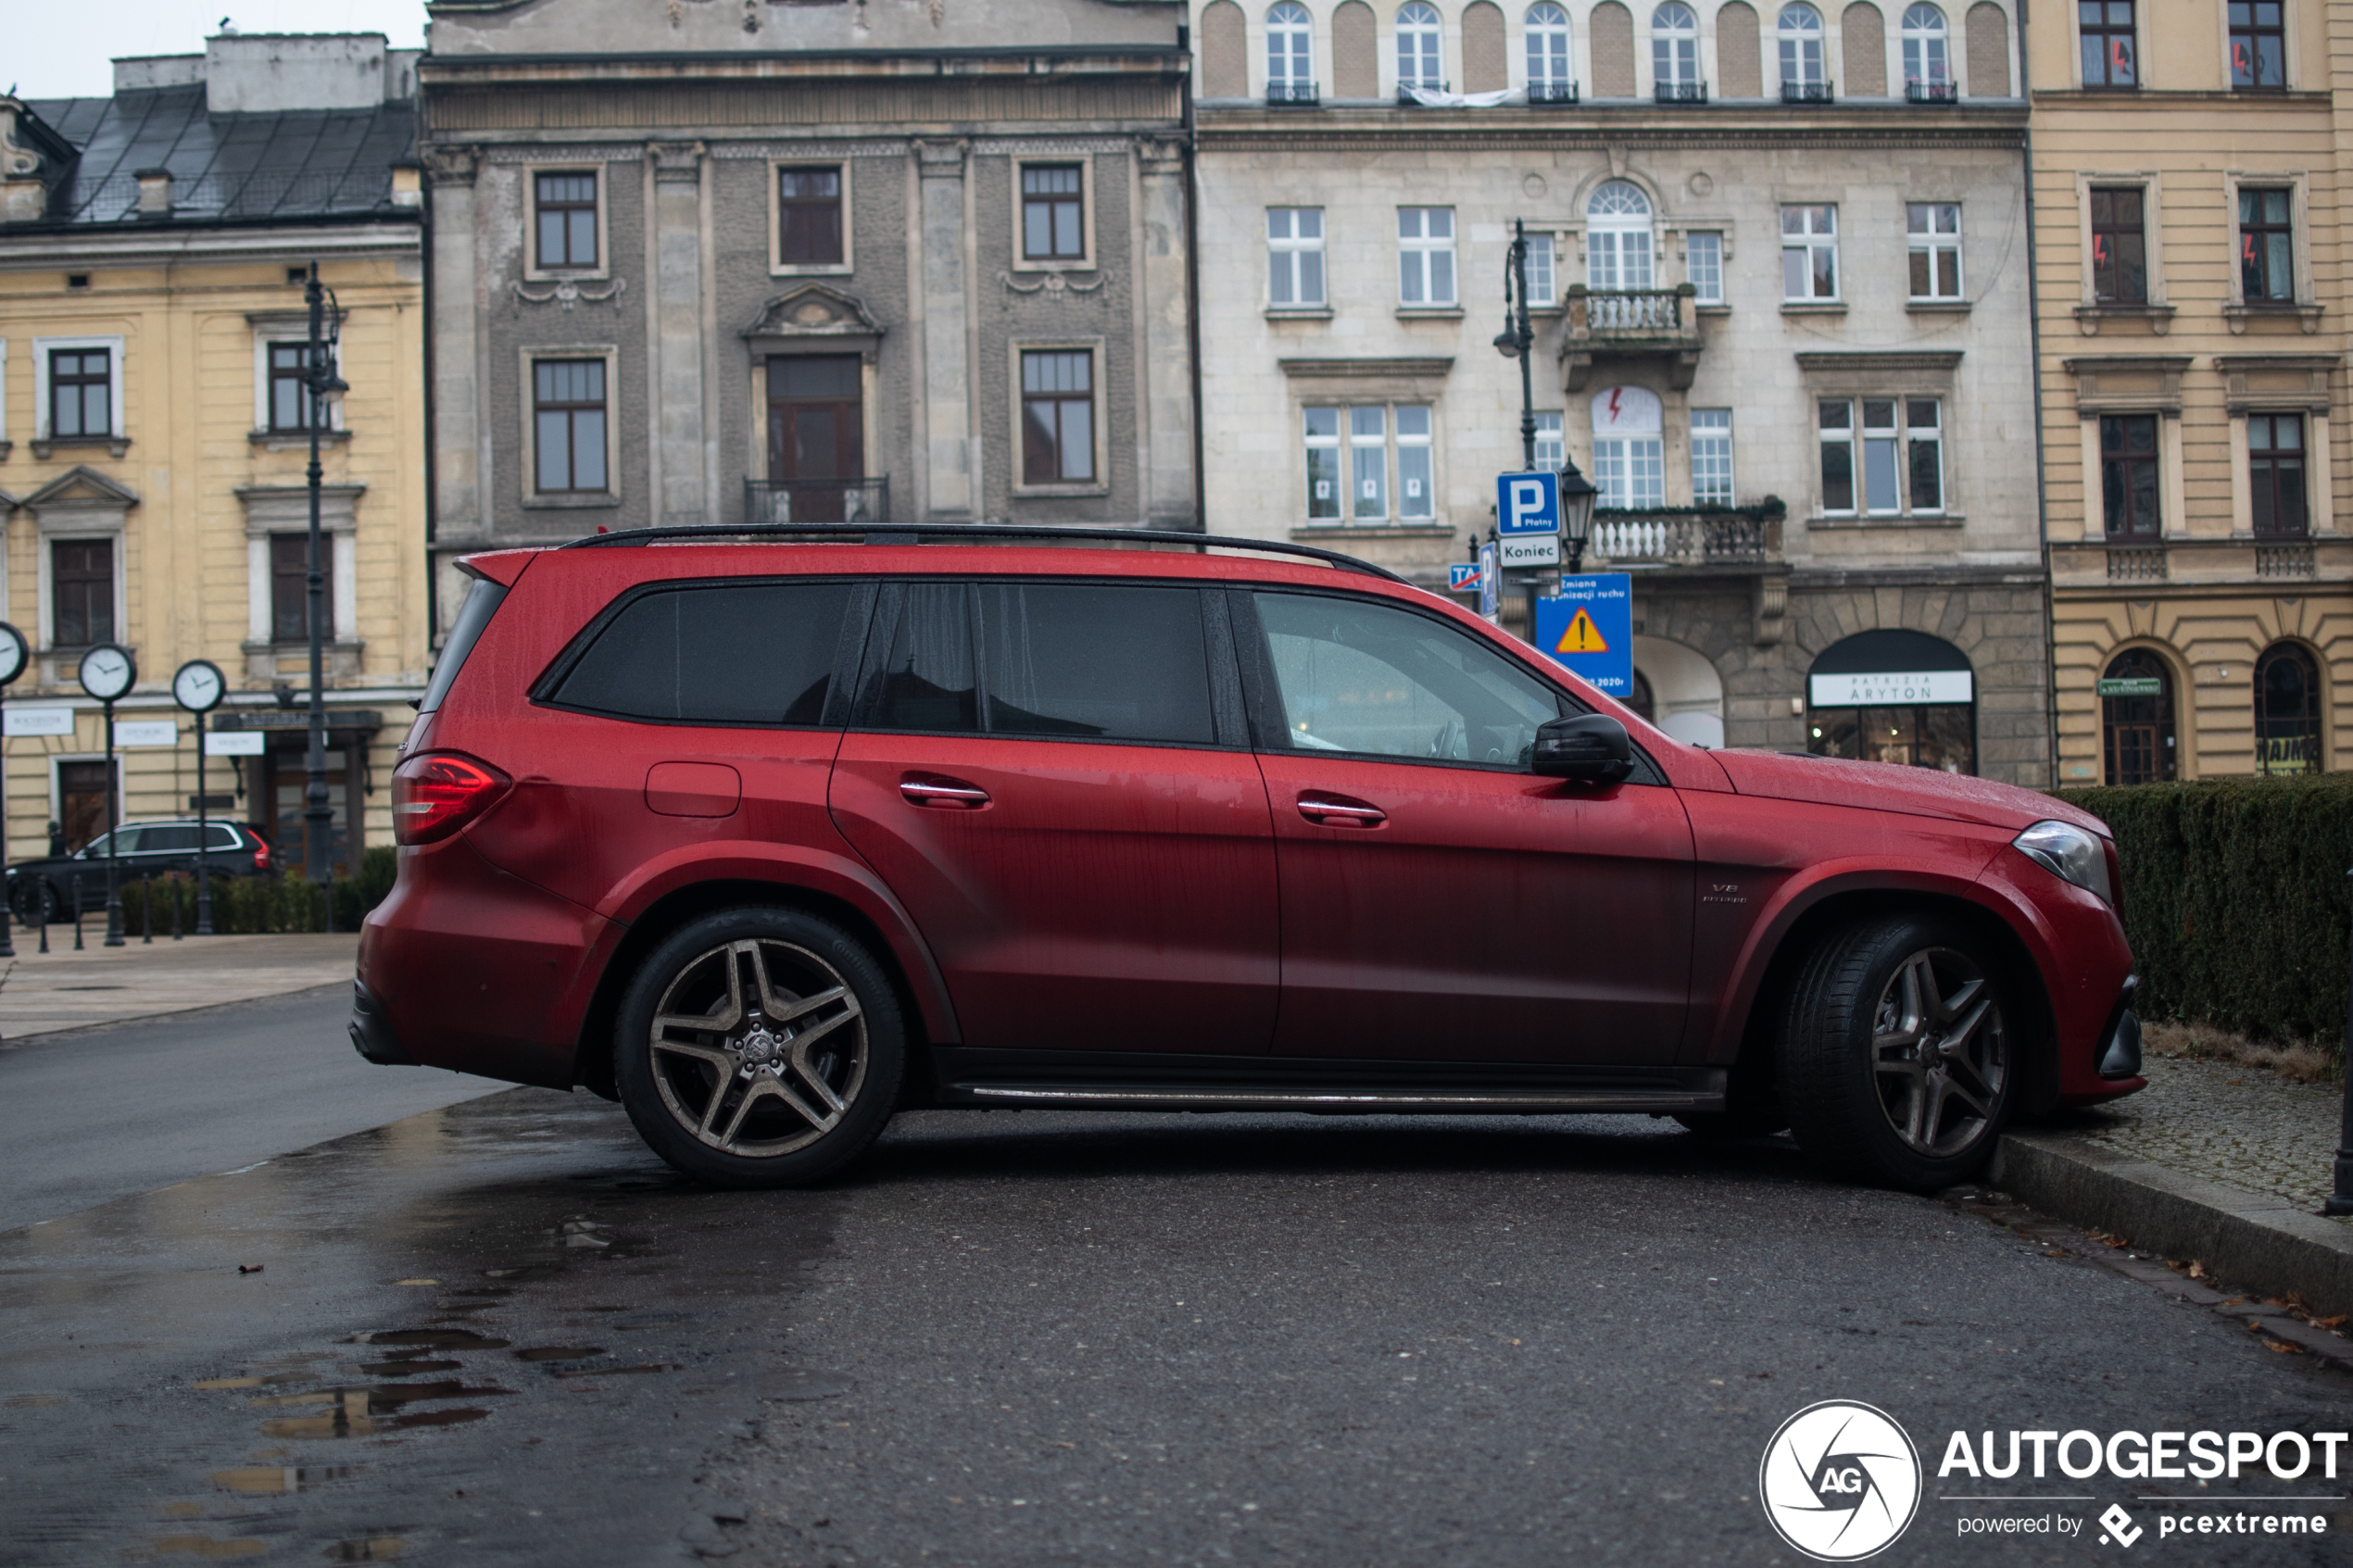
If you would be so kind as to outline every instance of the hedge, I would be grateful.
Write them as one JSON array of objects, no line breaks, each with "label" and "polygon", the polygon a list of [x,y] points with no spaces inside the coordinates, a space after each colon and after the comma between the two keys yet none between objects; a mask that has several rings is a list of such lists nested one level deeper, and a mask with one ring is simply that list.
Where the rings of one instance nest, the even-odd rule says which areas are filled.
[{"label": "hedge", "polygon": [[[326,899],[318,884],[281,875],[256,877],[215,877],[210,884],[212,929],[220,935],[303,933],[323,931]],[[334,930],[354,933],[366,914],[389,893],[396,875],[396,854],[390,846],[365,849],[358,876],[333,878]],[[161,937],[170,934],[176,903],[182,931],[195,932],[196,892],[194,877],[175,875],[153,881],[155,933]],[[135,938],[144,931],[148,883],[130,882],[121,888],[124,930]]]},{"label": "hedge", "polygon": [[2114,834],[2123,872],[2120,911],[2143,982],[2137,1009],[2144,1018],[2204,1022],[2259,1039],[2312,1041],[2332,1051],[2345,1039],[2348,999],[2348,937],[2353,922],[2353,773],[2284,779],[2242,780],[2066,790],[2062,797],[2104,820]]}]

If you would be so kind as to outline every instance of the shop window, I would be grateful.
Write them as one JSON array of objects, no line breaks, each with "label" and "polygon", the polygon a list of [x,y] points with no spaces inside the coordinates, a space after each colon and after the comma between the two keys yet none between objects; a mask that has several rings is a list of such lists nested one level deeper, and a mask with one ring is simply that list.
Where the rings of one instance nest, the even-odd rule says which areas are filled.
[{"label": "shop window", "polygon": [[2320,676],[2316,661],[2303,646],[2291,643],[2278,643],[2266,649],[2256,662],[2253,679],[2258,772],[2267,775],[2287,775],[2322,771],[2322,757],[2320,709]]},{"label": "shop window", "polygon": [[2160,657],[2146,648],[2135,648],[2117,655],[2095,686],[2101,707],[2106,777],[2110,784],[2134,784],[2175,779],[2177,753],[2173,696],[2170,671]]},{"label": "shop window", "polygon": [[1815,754],[1929,768],[1957,773],[1976,772],[1973,674],[1966,655],[1942,639],[1909,630],[1889,629],[1856,633],[1829,646],[1816,659],[1808,676],[1808,749]]}]

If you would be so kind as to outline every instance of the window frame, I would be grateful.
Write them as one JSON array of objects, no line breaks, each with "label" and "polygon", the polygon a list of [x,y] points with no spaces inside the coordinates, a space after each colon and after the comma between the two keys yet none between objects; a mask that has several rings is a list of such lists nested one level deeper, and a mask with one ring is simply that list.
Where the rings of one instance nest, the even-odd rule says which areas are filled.
[{"label": "window frame", "polygon": [[[2155,251],[2149,241],[2154,196],[2154,185],[2136,182],[2097,181],[2086,175],[2082,185],[2084,243],[2083,303],[2094,307],[2136,309],[2159,303]],[[2100,243],[2102,235],[2135,236],[2140,243],[2141,298],[2103,298],[2100,295]],[[2099,196],[2137,195],[2141,207],[2138,228],[2101,227],[2097,212]]]},{"label": "window frame", "polygon": [[[1705,80],[1701,28],[1696,7],[1686,0],[1659,0],[1651,8],[1649,22],[1651,66],[1654,92],[1662,85],[1685,90],[1702,85]],[[1672,58],[1683,45],[1689,45],[1688,75],[1681,69],[1680,61],[1675,72],[1662,76],[1658,69],[1662,57]],[[1681,11],[1692,23],[1689,29],[1661,29],[1658,18],[1671,7]]]},{"label": "window frame", "polygon": [[[1692,297],[1694,308],[1722,307],[1729,304],[1724,288],[1724,263],[1729,251],[1727,232],[1723,228],[1688,229],[1683,233],[1685,274],[1695,289]],[[1707,270],[1712,273],[1712,289],[1702,285],[1694,257],[1703,250],[1713,253]]]},{"label": "window frame", "polygon": [[[1395,207],[1399,288],[1396,304],[1400,310],[1461,312],[1460,227],[1453,206],[1449,207],[1401,206]],[[1429,256],[1442,252],[1447,258],[1448,286],[1446,298],[1406,298],[1407,257],[1418,257],[1421,286],[1427,295],[1430,279]],[[1428,214],[1445,213],[1447,232],[1441,243],[1428,235]],[[1404,213],[1421,213],[1422,235],[1409,236],[1403,232]]]},{"label": "window frame", "polygon": [[[2226,0],[2221,9],[2230,91],[2253,94],[2284,93],[2289,90],[2288,69],[2287,6],[2284,0]],[[2270,82],[2259,81],[2260,41],[2268,37],[2277,42],[2278,81]],[[2251,75],[2257,79],[2241,82],[2237,56],[2243,39],[2253,45],[2250,60],[2258,66]],[[2278,19],[2269,26],[2257,19],[2268,5]],[[2245,6],[2248,17],[2245,24],[2233,19],[2232,12]]]},{"label": "window frame", "polygon": [[[1907,303],[1916,304],[1956,304],[1967,301],[1964,262],[1964,236],[1962,203],[1931,200],[1906,202],[1906,218]],[[1927,255],[1931,292],[1924,294],[1915,291],[1909,270],[1914,257]],[[1938,258],[1948,252],[1952,258],[1952,290],[1948,293],[1935,291]],[[1935,229],[1936,214],[1950,211],[1953,226],[1949,233]],[[1930,227],[1919,232],[1912,228],[1913,214],[1926,211]]]},{"label": "window frame", "polygon": [[[1828,90],[1831,84],[1828,63],[1828,23],[1819,8],[1806,0],[1791,0],[1776,13],[1773,30],[1779,84],[1785,94],[1791,88]],[[1811,16],[1814,25],[1809,29],[1787,25],[1799,15]],[[1813,74],[1809,80],[1803,74],[1809,44]],[[1793,46],[1801,74],[1793,79],[1791,73]]]},{"label": "window frame", "polygon": [[[2157,412],[2128,411],[2096,414],[2095,448],[2098,454],[2099,537],[2112,544],[2155,543],[2164,539],[2166,520],[2165,439],[2166,416]],[[2142,520],[2131,513],[2135,486],[2131,483],[2129,472],[2145,465],[2149,470],[2153,511],[2145,530],[2137,526]],[[2136,454],[2122,442],[2111,449],[2108,440],[2111,425],[2121,433],[2127,421],[2147,420],[2153,440],[2145,456]],[[2112,465],[2126,464],[2128,476],[2122,492],[2127,515],[2121,531],[2112,526],[2113,510],[2109,505],[2109,473]]]},{"label": "window frame", "polygon": [[[2296,637],[2280,637],[2263,646],[2249,667],[2255,773],[2257,777],[2298,776],[2324,771],[2327,764],[2329,710],[2326,665],[2313,648]],[[2278,737],[2265,734],[2266,727],[2275,721],[2265,711],[2264,679],[2271,663],[2284,656],[2299,662],[2307,677],[2305,714],[2300,717],[2304,735],[2311,745],[2308,767],[2293,770],[2274,767],[2266,754],[2269,742]]]},{"label": "window frame", "polygon": [[[531,244],[533,270],[542,276],[597,276],[607,270],[603,191],[599,166],[577,168],[533,168],[530,176]],[[587,232],[596,256],[588,262],[547,260],[546,254],[547,215],[552,213],[576,213],[585,209],[591,215]],[[544,181],[579,178],[588,182],[589,193],[585,202],[566,199],[550,201],[542,188]],[[573,226],[568,220],[562,225],[566,247],[570,248]]]},{"label": "window frame", "polygon": [[[42,534],[39,541],[40,608],[44,650],[81,649],[122,640],[126,607],[124,559],[127,531],[108,530],[80,530]],[[110,623],[107,636],[69,644],[57,641],[60,622],[56,550],[59,546],[80,546],[103,544],[108,550]],[[95,579],[77,578],[82,583]]]},{"label": "window frame", "polygon": [[[1428,0],[1403,0],[1390,14],[1390,28],[1393,45],[1390,61],[1400,92],[1409,85],[1430,90],[1444,90],[1446,82],[1445,18],[1439,6]],[[1435,78],[1422,74],[1420,61],[1416,61],[1416,74],[1409,77],[1404,69],[1408,34],[1425,40],[1429,47],[1414,51],[1435,63]],[[1405,20],[1407,11],[1426,11],[1431,19],[1427,27],[1417,22],[1409,30]]]},{"label": "window frame", "polygon": [[[1330,398],[1294,397],[1295,451],[1302,457],[1302,530],[1428,528],[1444,525],[1438,504],[1441,458],[1444,449],[1438,401],[1428,396],[1403,395]],[[1377,446],[1381,454],[1381,512],[1378,517],[1358,513],[1356,453]],[[1403,511],[1406,475],[1401,453],[1408,448],[1428,454],[1426,510],[1411,513]],[[1315,516],[1314,452],[1332,452],[1336,490],[1331,516]],[[1428,415],[1428,434],[1404,435],[1400,428],[1400,410],[1423,409]],[[1307,422],[1310,410],[1329,410],[1337,414],[1334,434],[1326,438],[1311,433]],[[1378,412],[1382,424],[1377,439],[1357,433],[1353,417],[1359,410]]]},{"label": "window frame", "polygon": [[[2079,89],[2088,92],[2135,92],[2145,84],[2145,63],[2138,46],[2139,0],[2070,0],[2070,18],[2076,43],[2073,69]],[[2132,81],[2120,82],[2108,80],[2114,39],[2125,38],[2130,51]],[[2092,81],[2084,71],[2085,45],[2093,36],[2106,41],[2099,54],[2102,63],[2101,81]],[[2103,7],[2102,20],[2087,28],[2082,14],[2084,4],[2096,4]],[[2105,7],[2120,5],[2130,12],[2130,19],[2120,27],[2108,19]]]},{"label": "window frame", "polygon": [[[1279,85],[1295,90],[1303,87],[1313,89],[1317,81],[1315,60],[1315,17],[1300,0],[1277,0],[1265,8],[1265,46],[1262,56],[1269,94]],[[1304,21],[1301,24],[1277,23],[1276,14],[1288,6],[1298,12]],[[1295,41],[1303,37],[1305,44],[1303,52],[1294,47],[1278,52],[1276,39],[1279,37]],[[1277,78],[1274,67],[1278,56],[1286,62],[1286,75]],[[1288,69],[1303,56],[1305,68],[1303,76]]]},{"label": "window frame", "polygon": [[[2241,444],[2246,458],[2244,474],[2248,497],[2247,517],[2250,535],[2259,542],[2273,543],[2307,540],[2312,536],[2312,500],[2311,421],[2306,410],[2250,409],[2240,419],[2244,428]],[[2278,527],[2279,501],[2287,491],[2282,483],[2281,470],[2291,463],[2296,471],[2294,493],[2299,525],[2292,529]],[[2293,421],[2298,443],[2292,450],[2276,445],[2280,421]],[[2273,525],[2264,526],[2258,502],[2269,493]],[[2263,421],[2271,440],[2259,449],[2256,442],[2258,420]]]},{"label": "window frame", "polygon": [[[58,441],[69,443],[93,442],[118,443],[128,441],[125,396],[125,337],[119,335],[35,337],[32,342],[35,385],[35,441],[45,443]],[[105,351],[108,356],[110,432],[107,434],[57,436],[53,430],[54,398],[51,378],[54,353]]]},{"label": "window frame", "polygon": [[[1951,23],[1943,7],[1924,0],[1906,0],[1899,16],[1899,62],[1907,92],[1912,85],[1957,87],[1957,78],[1953,69]],[[1933,29],[1910,26],[1913,13],[1923,10],[1933,13],[1938,20]],[[1931,50],[1942,56],[1937,64],[1937,74],[1928,74]],[[1915,54],[1919,59],[1922,74],[1914,74]]]},{"label": "window frame", "polygon": [[[2234,255],[2232,271],[2233,304],[2256,310],[2291,309],[2305,300],[2301,188],[2298,182],[2232,179],[2229,187]],[[2248,244],[2251,236],[2280,234],[2284,240],[2287,294],[2250,296],[2246,291]],[[2282,223],[2261,222],[2250,227],[2244,218],[2248,196],[2276,195],[2284,198],[2287,215]]]},{"label": "window frame", "polygon": [[[852,160],[848,157],[780,157],[767,159],[768,204],[768,270],[771,276],[822,276],[848,274],[855,270],[855,255]],[[840,260],[831,263],[790,262],[784,258],[782,227],[786,204],[781,191],[781,177],[786,171],[830,169],[838,177],[837,207],[840,224]]]},{"label": "window frame", "polygon": [[[271,598],[270,644],[275,647],[300,646],[308,642],[308,532],[276,530],[266,535],[265,552],[270,572]],[[290,636],[281,631],[280,586],[286,574],[276,557],[283,541],[301,546],[297,593],[298,619],[305,624]],[[321,544],[324,550],[325,598],[323,641],[331,645],[337,639],[335,566],[334,536],[322,532]]]},{"label": "window frame", "polygon": [[[1864,392],[1814,393],[1818,517],[1847,525],[1936,524],[1956,521],[1948,466],[1951,433],[1944,416],[1948,390],[1871,389]],[[1887,447],[1886,459],[1892,464],[1896,504],[1891,508],[1872,505],[1871,465],[1878,446]],[[1922,445],[1932,445],[1938,495],[1934,506],[1918,505],[1915,467]],[[1828,459],[1833,448],[1844,453],[1849,505],[1831,506]],[[1870,409],[1886,404],[1890,423],[1873,423]],[[1920,425],[1914,416],[1921,405],[1932,411],[1933,424]],[[1843,408],[1844,425],[1831,424],[1827,410]]]},{"label": "window frame", "polygon": [[[1331,307],[1329,227],[1327,211],[1322,207],[1264,207],[1264,236],[1268,257],[1265,309],[1277,313],[1308,312],[1329,314]],[[1274,285],[1277,257],[1288,258],[1293,294],[1299,294],[1299,257],[1312,253],[1317,257],[1319,289],[1315,299],[1295,298],[1288,302],[1276,300]],[[1311,243],[1297,237],[1298,214],[1314,212],[1318,232]],[[1274,214],[1290,214],[1290,226],[1295,232],[1278,239],[1273,232]]]},{"label": "window frame", "polygon": [[[1688,423],[1687,451],[1692,503],[1695,507],[1722,507],[1728,508],[1737,506],[1736,420],[1734,408],[1692,407],[1685,410]],[[1722,499],[1711,499],[1713,488],[1704,495],[1701,481],[1704,444],[1712,446],[1721,440]],[[1721,425],[1701,425],[1702,417],[1721,416]],[[1712,466],[1715,454],[1709,453],[1708,459]]]},{"label": "window frame", "polygon": [[[1830,306],[1843,304],[1843,274],[1840,254],[1839,203],[1831,202],[1782,201],[1779,206],[1783,279],[1782,307]],[[1815,276],[1813,254],[1827,248],[1831,260],[1831,292],[1826,295],[1814,293],[1793,295],[1788,291],[1788,254],[1795,249],[1807,255],[1806,276],[1810,283]],[[1788,228],[1791,213],[1804,213],[1806,227],[1793,236]],[[1811,226],[1817,213],[1828,213],[1829,228],[1817,232]]]},{"label": "window frame", "polygon": [[[522,505],[528,508],[603,508],[618,506],[622,497],[618,405],[618,346],[610,345],[534,345],[519,348],[522,443],[519,479]],[[542,361],[602,361],[604,368],[605,490],[539,491],[538,479],[536,364]]]},{"label": "window frame", "polygon": [[[522,275],[525,281],[595,280],[611,277],[611,248],[610,237],[610,186],[604,161],[585,163],[548,159],[522,165],[522,192],[526,228],[523,237]],[[543,174],[587,175],[595,181],[595,228],[598,262],[593,267],[544,266],[540,258],[538,227],[538,179]]]},{"label": "window frame", "polygon": [[[1096,198],[1095,160],[1091,155],[1082,154],[1011,157],[1012,270],[1019,272],[1088,271],[1097,270]],[[1079,174],[1079,224],[1081,251],[1077,257],[1030,257],[1026,250],[1026,217],[1029,195],[1025,189],[1026,172],[1031,169],[1076,168]]]},{"label": "window frame", "polygon": [[[1013,495],[1024,496],[1108,495],[1110,491],[1105,339],[1096,337],[1063,339],[1016,339],[1008,345],[1009,383],[1014,450],[1009,460]],[[1092,477],[1085,481],[1063,480],[1033,482],[1026,478],[1027,404],[1024,371],[1028,354],[1087,354],[1088,362]]]},{"label": "window frame", "polygon": [[[1576,82],[1576,51],[1574,21],[1566,6],[1555,0],[1533,0],[1522,12],[1523,50],[1522,55],[1524,86],[1568,87]],[[1539,7],[1547,8],[1560,18],[1557,27],[1549,20],[1541,24],[1532,19]],[[1541,57],[1547,68],[1541,75],[1537,69]],[[1557,56],[1550,45],[1555,39],[1559,44]],[[1557,75],[1551,68],[1557,63]]]}]

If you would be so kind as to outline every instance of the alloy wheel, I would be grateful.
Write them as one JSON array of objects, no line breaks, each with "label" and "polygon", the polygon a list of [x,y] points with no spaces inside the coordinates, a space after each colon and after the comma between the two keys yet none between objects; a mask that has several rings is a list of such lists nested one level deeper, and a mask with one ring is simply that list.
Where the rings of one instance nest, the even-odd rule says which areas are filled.
[{"label": "alloy wheel", "polygon": [[748,1159],[776,1157],[806,1147],[837,1127],[856,1100],[867,1076],[868,1045],[862,1010],[856,994],[833,965],[805,947],[779,940],[749,937],[711,948],[682,965],[656,1005],[649,1035],[652,1073],[664,1106],[681,1127],[707,1147]]},{"label": "alloy wheel", "polygon": [[2007,1077],[2010,1052],[2005,1022],[1989,981],[1972,959],[1950,947],[1930,947],[1914,952],[1898,965],[1874,1009],[1872,1049],[1875,1092],[1887,1122],[1908,1149],[1931,1158],[1950,1158],[1971,1148],[1994,1123]]}]

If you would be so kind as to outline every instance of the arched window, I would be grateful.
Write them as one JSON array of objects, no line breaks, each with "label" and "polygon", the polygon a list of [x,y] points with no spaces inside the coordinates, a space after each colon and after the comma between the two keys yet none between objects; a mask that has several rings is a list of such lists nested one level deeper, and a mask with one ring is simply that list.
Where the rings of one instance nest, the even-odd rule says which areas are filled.
[{"label": "arched window", "polygon": [[2253,680],[2256,728],[2257,768],[2261,774],[2279,775],[2322,771],[2322,759],[2320,710],[2320,673],[2311,654],[2298,644],[2282,642],[2266,648],[2256,663]]},{"label": "arched window", "polygon": [[1314,100],[1315,96],[1313,52],[1313,23],[1305,6],[1287,0],[1271,7],[1267,19],[1267,85],[1269,101]]},{"label": "arched window", "polygon": [[1590,402],[1597,511],[1653,511],[1664,505],[1663,478],[1662,402],[1656,394],[1639,386],[1612,386],[1598,391]]},{"label": "arched window", "polygon": [[1944,15],[1934,5],[1911,5],[1903,14],[1901,31],[1902,56],[1907,97],[1936,97],[1952,87],[1946,22]]},{"label": "arched window", "polygon": [[2096,687],[2101,703],[2106,776],[2109,784],[2133,784],[2172,780],[2178,775],[2174,706],[2170,670],[2160,657],[2147,648],[2128,649],[2111,660]]},{"label": "arched window", "polygon": [[1824,65],[1823,27],[1820,16],[1812,6],[1803,4],[1788,6],[1780,14],[1778,23],[1780,77],[1783,97],[1804,100],[1828,97],[1828,88]]},{"label": "arched window", "polygon": [[1655,95],[1662,103],[1704,97],[1700,85],[1697,19],[1691,7],[1675,0],[1655,8],[1652,21]]},{"label": "arched window", "polygon": [[1399,88],[1416,86],[1430,90],[1443,90],[1441,17],[1435,6],[1416,0],[1399,8],[1396,28]]},{"label": "arched window", "polygon": [[1570,84],[1570,23],[1567,12],[1558,5],[1541,3],[1530,6],[1526,14],[1526,77],[1531,102],[1567,101],[1567,90]]},{"label": "arched window", "polygon": [[1598,293],[1650,290],[1653,286],[1653,208],[1648,197],[1640,187],[1627,181],[1608,181],[1598,187],[1586,204],[1588,288]]},{"label": "arched window", "polygon": [[1815,660],[1808,674],[1808,748],[1816,754],[1933,768],[1955,773],[1975,773],[1974,689],[1972,667],[1965,652],[1938,637],[1907,629],[1885,629],[1857,633],[1830,646]]}]

